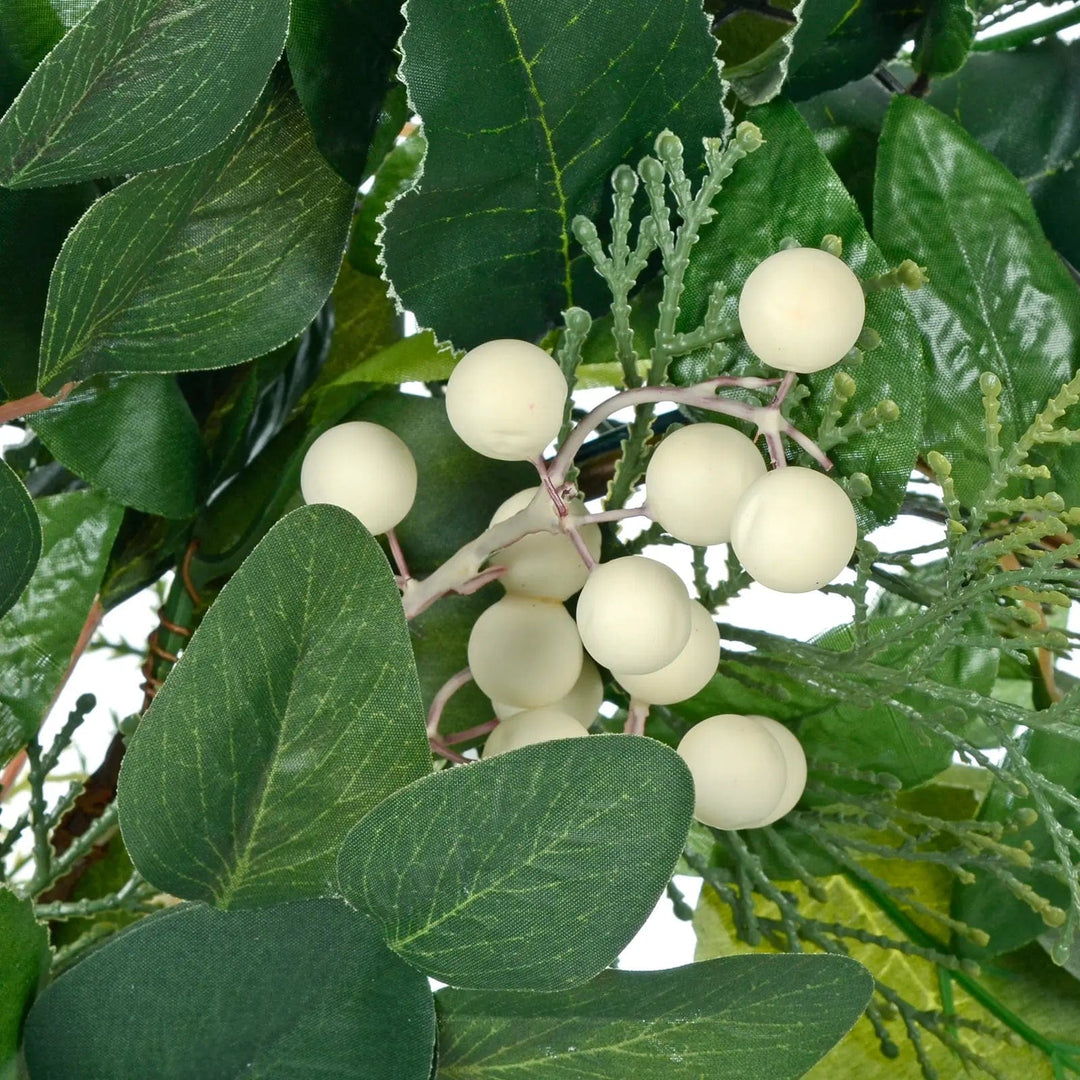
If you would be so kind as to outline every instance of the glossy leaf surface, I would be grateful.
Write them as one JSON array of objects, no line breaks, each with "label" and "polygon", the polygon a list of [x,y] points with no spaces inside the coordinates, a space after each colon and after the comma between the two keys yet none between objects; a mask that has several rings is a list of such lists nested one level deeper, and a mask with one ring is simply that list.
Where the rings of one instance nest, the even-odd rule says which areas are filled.
[{"label": "glossy leaf surface", "polygon": [[31,578],[41,552],[42,538],[41,526],[31,497],[20,479],[6,463],[0,460],[0,616],[6,613],[15,603]]}]

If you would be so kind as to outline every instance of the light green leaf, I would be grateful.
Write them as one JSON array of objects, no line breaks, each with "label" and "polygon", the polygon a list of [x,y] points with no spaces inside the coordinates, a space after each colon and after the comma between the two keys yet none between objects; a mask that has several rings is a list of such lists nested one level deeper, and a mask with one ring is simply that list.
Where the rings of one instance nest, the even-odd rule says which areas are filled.
[{"label": "light green leaf", "polygon": [[[951,120],[932,107],[909,97],[897,97],[891,106],[881,138],[875,192],[875,230],[885,252],[895,259],[911,257],[928,266],[932,285],[910,295],[909,305],[928,343],[931,367],[924,448],[939,450],[952,460],[955,485],[961,501],[974,501],[988,478],[983,410],[978,382],[981,371],[993,371],[1002,380],[1000,443],[1008,448],[1078,366],[1075,343],[1080,336],[1080,290],[1047,242],[1021,183]],[[1070,505],[1080,500],[1080,458],[1073,447],[1061,447],[1056,452],[1038,451],[1031,458],[1051,463],[1058,489]]]},{"label": "light green leaf", "polygon": [[695,1080],[707,1076],[738,1076],[747,1080],[797,1080],[849,1031],[871,998],[872,980],[864,968],[849,958],[833,956],[744,957],[713,960],[664,971],[605,971],[583,987],[545,995],[445,989],[435,996],[439,1028],[438,1080],[494,1080],[510,1072],[540,1080],[588,1076],[601,1080]]},{"label": "light green leaf", "polygon": [[50,955],[47,927],[35,921],[32,901],[20,899],[6,889],[0,888],[0,1078],[8,1080],[17,1076],[15,1060],[21,1040],[23,1021],[39,986],[48,972]]},{"label": "light green leaf", "polygon": [[693,801],[693,780],[678,754],[649,738],[619,735],[597,735],[530,746],[485,761],[432,774],[389,797],[356,826],[343,843],[337,871],[344,898],[377,919],[390,948],[423,972],[457,986],[485,989],[561,990],[584,982],[612,963],[649,915],[672,873],[688,831]]},{"label": "light green leaf", "polygon": [[218,596],[133,736],[121,770],[118,799],[122,833],[133,862],[146,879],[175,896],[206,900],[222,908],[260,906],[300,897],[334,895],[334,860],[343,838],[355,822],[388,795],[431,770],[423,713],[399,592],[381,549],[353,516],[337,507],[321,505],[300,508],[273,527]]},{"label": "light green leaf", "polygon": [[573,267],[569,224],[576,214],[598,216],[611,170],[622,161],[636,162],[663,128],[672,127],[700,159],[700,137],[723,135],[727,125],[713,39],[699,0],[629,0],[616,8],[570,0],[500,0],[485,4],[447,4],[440,0],[408,0],[401,72],[430,144],[419,188],[395,203],[387,219],[384,238],[387,272],[404,305],[440,338],[464,349],[497,337],[537,338],[572,303],[588,302],[600,282],[586,258]]},{"label": "light green leaf", "polygon": [[432,999],[427,983],[383,947],[371,923],[338,901],[284,903],[264,910],[227,912],[186,904],[141,920],[53,982],[41,996],[28,1018],[26,1038],[27,1060],[34,1080],[201,1080],[295,1080],[315,1076],[329,1080],[428,1080],[436,1032]]},{"label": "light green leaf", "polygon": [[222,145],[197,161],[131,179],[94,204],[65,242],[52,275],[44,327],[39,381],[44,390],[95,374],[113,372],[173,372],[228,366],[259,356],[295,337],[314,317],[334,285],[344,248],[354,192],[323,162],[293,91],[277,78],[246,122]]},{"label": "light green leaf", "polygon": [[[724,74],[742,103],[753,106],[766,103],[776,97],[785,82],[801,17],[808,0],[800,0],[791,8],[792,22],[779,22],[776,17],[748,9],[723,22],[718,30],[721,42],[720,55],[725,61]],[[728,58],[733,38],[743,48],[743,55],[737,65]],[[784,4],[780,10],[786,10],[788,5]],[[752,49],[748,56],[746,49]]]},{"label": "light green leaf", "polygon": [[40,499],[35,503],[42,526],[42,554],[33,577],[13,608],[0,621],[0,670],[5,671],[0,687],[0,759],[5,761],[37,731],[62,680],[99,587],[123,511],[96,492],[87,490]]},{"label": "light green leaf", "polygon": [[62,402],[33,416],[30,422],[36,434],[60,463],[120,504],[164,517],[185,518],[195,513],[207,464],[199,429],[174,376],[136,375],[112,379],[97,377],[80,386]]},{"label": "light green leaf", "polygon": [[0,182],[11,187],[45,186],[175,165],[205,154],[228,136],[255,102],[283,48],[288,22],[288,0],[194,0],[182,5],[173,0],[100,0],[40,64],[0,123]]},{"label": "light green leaf", "polygon": [[967,0],[930,0],[912,60],[916,70],[927,76],[944,76],[956,72],[964,65],[974,40],[976,24],[974,12],[968,7]]},{"label": "light green leaf", "polygon": [[399,384],[411,381],[442,381],[448,379],[459,356],[448,346],[439,346],[432,331],[423,331],[392,344],[345,371],[332,385],[339,386],[360,382],[390,384]]},{"label": "light green leaf", "polygon": [[23,483],[10,467],[0,458],[0,617],[11,609],[30,580],[41,554],[42,536],[41,526],[31,498]]}]

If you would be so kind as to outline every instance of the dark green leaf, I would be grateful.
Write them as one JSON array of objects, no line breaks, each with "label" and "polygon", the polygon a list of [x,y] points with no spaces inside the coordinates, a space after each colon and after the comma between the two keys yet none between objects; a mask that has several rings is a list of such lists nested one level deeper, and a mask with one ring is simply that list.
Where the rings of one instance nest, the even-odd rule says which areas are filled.
[{"label": "dark green leaf", "polygon": [[92,184],[39,191],[15,192],[0,188],[0,281],[0,338],[4,342],[0,360],[0,393],[12,399],[27,396],[36,389],[41,332],[51,271],[62,244],[76,222],[98,193]]},{"label": "dark green leaf", "polygon": [[63,678],[97,592],[122,515],[122,510],[93,491],[81,491],[37,500],[36,506],[42,527],[42,553],[36,571],[15,606],[0,621],[0,668],[5,674],[0,686],[0,760],[6,760],[37,731]]},{"label": "dark green leaf", "polygon": [[223,141],[253,106],[284,46],[288,17],[288,0],[193,0],[182,7],[173,0],[100,0],[54,49],[36,70],[0,123],[0,183],[13,187],[45,186],[169,166],[199,157]]},{"label": "dark green leaf", "polygon": [[[857,208],[793,105],[775,102],[747,114],[761,127],[766,141],[762,149],[739,164],[722,194],[722,212],[702,230],[686,279],[681,328],[695,326],[703,316],[714,280],[721,279],[730,287],[730,311],[734,317],[739,290],[753,268],[790,236],[805,246],[817,246],[827,233],[843,239],[844,259],[859,276],[867,279],[885,271],[888,266],[866,231]],[[841,476],[861,471],[873,478],[874,492],[862,505],[877,523],[891,519],[899,508],[921,444],[925,382],[921,340],[903,298],[894,291],[879,291],[868,297],[866,324],[881,334],[882,346],[867,354],[862,365],[851,371],[858,388],[844,415],[853,416],[889,397],[899,405],[900,419],[870,434],[856,435],[830,453]],[[793,410],[792,419],[804,430],[815,432],[824,406],[830,398],[833,368],[806,379],[814,393],[808,406]],[[676,378],[695,382],[701,375],[691,366],[675,366]],[[732,368],[737,372],[756,362],[742,346]]]},{"label": "dark green leaf", "polygon": [[874,986],[867,970],[850,958],[835,956],[738,956],[707,961],[665,971],[606,971],[582,987],[548,995],[446,989],[436,995],[439,1030],[438,1080],[493,1080],[512,1070],[536,1080],[582,1076],[604,1080],[697,1080],[702,1077],[738,1076],[747,1080],[797,1080],[849,1031],[869,1001]]},{"label": "dark green leaf", "polygon": [[199,491],[207,463],[198,429],[174,376],[137,375],[111,379],[99,376],[79,386],[66,400],[30,418],[33,429],[57,460],[118,503],[149,513],[174,518],[190,517],[197,510]]},{"label": "dark green leaf", "polygon": [[8,465],[0,459],[0,616],[8,612],[15,603],[31,578],[41,553],[42,541],[42,530],[33,502],[23,483]]},{"label": "dark green leaf", "polygon": [[[579,0],[506,0],[480,5],[445,4],[440,0],[410,0],[401,71],[430,141],[421,188],[397,201],[387,220],[385,259],[395,290],[423,324],[462,349],[499,336],[537,338],[568,304],[584,299],[571,265],[570,221],[577,213],[598,214],[611,169],[622,161],[636,161],[663,127],[670,125],[697,154],[701,137],[723,135],[726,124],[712,37],[699,0],[630,0],[620,5],[581,5]],[[581,278],[594,287],[595,272],[581,263]]]},{"label": "dark green leaf", "polygon": [[942,76],[954,73],[963,66],[973,43],[975,31],[975,16],[965,0],[930,0],[913,57],[913,62],[918,72],[925,76]]},{"label": "dark green leaf", "polygon": [[113,372],[164,372],[223,367],[260,356],[299,334],[314,317],[334,285],[345,244],[354,193],[321,159],[294,93],[277,79],[249,118],[224,144],[195,162],[133,178],[97,202],[66,240],[53,273],[43,335],[40,380],[43,390],[94,374]]},{"label": "dark green leaf", "polygon": [[65,32],[65,28],[49,0],[9,0],[0,7],[0,109],[6,110],[35,68]]},{"label": "dark green leaf", "polygon": [[273,528],[222,590],[131,740],[121,773],[118,798],[122,832],[134,864],[150,882],[177,896],[210,901],[223,908],[263,905],[300,897],[332,895],[335,855],[351,825],[387,795],[430,770],[423,711],[399,593],[381,550],[353,516],[333,506],[301,507]]},{"label": "dark green leaf", "polygon": [[23,1021],[40,984],[48,972],[50,955],[47,929],[35,921],[32,901],[20,899],[6,889],[0,888],[0,1077],[16,1077],[15,1059],[21,1040]]},{"label": "dark green leaf", "polygon": [[394,65],[394,47],[405,23],[400,13],[401,0],[292,0],[287,51],[290,70],[300,99],[311,122],[319,149],[340,174],[355,186],[364,179],[367,156]]},{"label": "dark green leaf", "polygon": [[[979,374],[989,370],[999,375],[1004,387],[1001,399],[1001,445],[1010,446],[1045,403],[1077,369],[1076,339],[1080,338],[1080,291],[1046,241],[1022,185],[956,124],[932,107],[909,97],[898,97],[890,108],[880,145],[875,196],[875,229],[884,251],[892,258],[912,257],[929,268],[931,285],[910,296],[909,304],[928,344],[932,368],[928,386],[927,428],[922,446],[939,450],[952,459],[957,492],[962,500],[974,500],[988,477]],[[1069,504],[1080,501],[1080,459],[1071,447],[1031,457],[1052,462],[1058,488]]]},{"label": "dark green leaf", "polygon": [[687,835],[693,801],[693,780],[679,756],[652,739],[620,735],[597,735],[537,745],[423,778],[384,801],[348,834],[339,859],[339,880],[345,898],[376,918],[391,949],[427,974],[459,986],[487,989],[556,990],[581,984],[609,965],[642,925],[670,877]]},{"label": "dark green leaf", "polygon": [[200,905],[183,905],[140,921],[62,976],[42,994],[27,1020],[26,1057],[34,1080],[193,1080],[293,1080],[316,1076],[334,1080],[428,1080],[436,1032],[428,983],[385,950],[371,924],[338,901],[305,901],[252,911],[222,912]]}]

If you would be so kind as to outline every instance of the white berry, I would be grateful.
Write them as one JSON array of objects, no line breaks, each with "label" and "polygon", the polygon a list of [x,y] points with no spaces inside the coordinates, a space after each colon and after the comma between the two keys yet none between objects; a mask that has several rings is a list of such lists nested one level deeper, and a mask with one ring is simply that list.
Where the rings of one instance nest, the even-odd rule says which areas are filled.
[{"label": "white berry", "polygon": [[[584,656],[580,676],[571,691],[564,697],[548,706],[570,715],[583,727],[588,728],[593,723],[604,699],[603,681],[595,664],[588,656]],[[520,707],[493,700],[492,707],[499,720],[505,720],[523,711]]]},{"label": "white berry", "polygon": [[632,675],[658,670],[675,659],[689,638],[691,622],[689,597],[685,585],[672,569],[650,558],[635,555],[615,559],[594,568],[580,594],[577,606],[577,622],[582,642],[592,657],[603,666]]},{"label": "white berry", "polygon": [[697,423],[680,429],[664,439],[653,454],[646,473],[647,504],[651,515],[671,536],[690,544],[708,546],[729,540],[735,506],[746,489],[766,472],[765,462],[752,441],[740,432],[721,424]]},{"label": "white berry", "polygon": [[824,474],[805,468],[791,466],[770,471],[748,488],[736,508],[730,544],[743,567],[758,582],[780,592],[796,593],[811,591],[829,583],[844,569],[853,553],[857,539],[857,521],[850,499],[840,486]]},{"label": "white berry", "polygon": [[759,715],[750,716],[764,725],[777,741],[785,755],[787,771],[787,779],[784,791],[778,804],[768,816],[758,823],[759,828],[772,824],[789,813],[799,801],[805,788],[807,777],[807,765],[804,751],[798,739],[786,726],[771,718]]},{"label": "white berry", "polygon": [[525,708],[549,705],[569,693],[579,678],[583,657],[582,645],[574,621],[566,610],[558,603],[506,596],[484,611],[475,622],[468,641],[468,661],[473,678],[480,690],[490,698]]},{"label": "white berry", "polygon": [[587,732],[577,720],[557,708],[549,707],[522,711],[499,723],[487,737],[482,755],[485,759],[524,746],[548,741],[586,736]]},{"label": "white berry", "polygon": [[726,830],[754,827],[772,813],[785,793],[787,781],[787,766],[784,752],[776,738],[756,718],[734,714],[721,714],[704,719],[689,730],[677,748],[691,772],[695,787],[695,818],[706,825]]},{"label": "white berry", "polygon": [[302,495],[306,503],[327,503],[339,506],[353,513],[373,535],[384,533],[398,525],[411,509],[416,494],[417,474],[415,462],[409,448],[395,433],[378,424],[362,421],[342,423],[327,430],[312,443],[303,459],[300,478]]},{"label": "white berry", "polygon": [[806,373],[818,371],[839,362],[854,346],[862,330],[865,314],[864,294],[858,278],[845,263],[828,252],[813,248],[793,248],[777,252],[760,263],[747,278],[739,299],[739,321],[749,348],[766,364],[782,370]]},{"label": "white berry", "polygon": [[530,460],[540,455],[557,434],[562,422],[568,387],[560,368],[550,355],[529,342],[512,339],[497,339],[483,344],[466,353],[453,370],[445,389],[445,402],[448,418],[457,435],[471,448],[484,456],[501,460]]},{"label": "white berry", "polygon": [[[529,534],[493,555],[489,562],[509,568],[499,580],[509,594],[562,601],[579,591],[588,577],[588,570],[570,538],[561,533],[538,532]],[[497,509],[491,520],[492,525],[506,520],[531,505],[540,488],[528,488],[512,496]],[[600,556],[601,534],[599,525],[588,523],[580,526],[579,531],[594,560]],[[554,524],[558,519],[554,505],[544,492],[541,504],[543,516]],[[568,504],[571,515],[580,517],[586,513],[580,500]]]},{"label": "white berry", "polygon": [[709,611],[697,601],[691,600],[691,632],[686,645],[672,662],[655,672],[631,675],[612,671],[615,678],[635,700],[648,704],[671,704],[689,699],[703,688],[716,672],[720,654],[719,630]]}]

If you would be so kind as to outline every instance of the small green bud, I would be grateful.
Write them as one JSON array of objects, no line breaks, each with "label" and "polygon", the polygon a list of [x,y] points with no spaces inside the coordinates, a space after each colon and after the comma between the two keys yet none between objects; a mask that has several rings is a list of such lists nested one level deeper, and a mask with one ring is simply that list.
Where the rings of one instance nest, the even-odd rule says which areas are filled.
[{"label": "small green bud", "polygon": [[136,713],[125,718],[120,721],[118,727],[121,735],[126,738],[131,736],[135,732],[140,720],[140,715]]},{"label": "small green bud", "polygon": [[621,163],[614,171],[612,175],[612,187],[619,194],[632,196],[636,192],[638,185],[638,178],[630,166]]},{"label": "small green bud", "polygon": [[928,453],[927,457],[927,461],[931,469],[938,478],[947,478],[951,476],[952,468],[951,462],[938,451],[934,450]]},{"label": "small green bud", "polygon": [[823,250],[837,258],[842,257],[843,245],[842,239],[838,236],[833,234],[828,234],[822,238],[819,249]]},{"label": "small green bud", "polygon": [[985,397],[996,397],[1000,395],[1002,388],[1002,384],[1000,378],[994,373],[989,371],[985,371],[980,375],[979,382],[980,390]]},{"label": "small green bud", "polygon": [[1041,917],[1044,924],[1050,927],[1055,928],[1061,927],[1066,921],[1067,915],[1065,911],[1058,907],[1053,905],[1048,905],[1045,909],[1040,912]]},{"label": "small green bud", "polygon": [[797,238],[790,236],[786,236],[779,241],[778,250],[789,250],[803,246],[799,242]]},{"label": "small green bud", "polygon": [[864,327],[861,332],[855,344],[864,352],[878,348],[881,344],[882,339],[879,333],[871,327]]},{"label": "small green bud", "polygon": [[961,961],[961,968],[965,973],[974,977],[979,977],[982,972],[981,965],[977,962],[969,958],[966,958]]},{"label": "small green bud", "polygon": [[563,313],[564,321],[569,333],[582,338],[588,334],[592,325],[592,319],[588,312],[579,307],[572,307]]},{"label": "small green bud", "polygon": [[990,944],[990,935],[982,929],[976,928],[970,928],[966,935],[967,939],[978,947],[984,948]]},{"label": "small green bud", "polygon": [[643,181],[647,184],[659,184],[663,183],[665,174],[664,168],[658,160],[652,157],[646,156],[639,163],[637,170]]},{"label": "small green bud", "polygon": [[743,121],[737,127],[735,133],[735,139],[741,149],[746,153],[752,153],[761,147],[765,141],[759,128],[751,122]]},{"label": "small green bud", "polygon": [[914,291],[918,289],[929,282],[926,267],[919,267],[912,259],[905,259],[897,268],[897,278],[903,286]]},{"label": "small green bud", "polygon": [[1030,807],[1022,807],[1017,810],[1015,817],[1019,825],[1023,827],[1029,827],[1035,824],[1038,820],[1039,815],[1035,809]]},{"label": "small green bud", "polygon": [[848,493],[852,498],[861,499],[869,497],[873,491],[873,485],[868,475],[861,472],[855,472],[847,480],[847,487]]},{"label": "small green bud", "polygon": [[856,380],[848,373],[843,371],[839,371],[834,374],[833,383],[834,390],[837,396],[846,400],[851,398],[856,391],[857,387]]},{"label": "small green bud", "polygon": [[597,230],[593,222],[586,217],[579,215],[574,218],[571,224],[572,230],[577,240],[584,246],[591,244],[598,239],[598,235]]},{"label": "small green bud", "polygon": [[657,156],[666,163],[681,161],[683,151],[682,141],[669,130],[665,129],[657,138],[654,145],[654,149]]},{"label": "small green bud", "polygon": [[892,423],[898,420],[900,415],[900,409],[896,402],[891,399],[885,399],[877,405],[877,414],[881,422],[886,423]]}]

